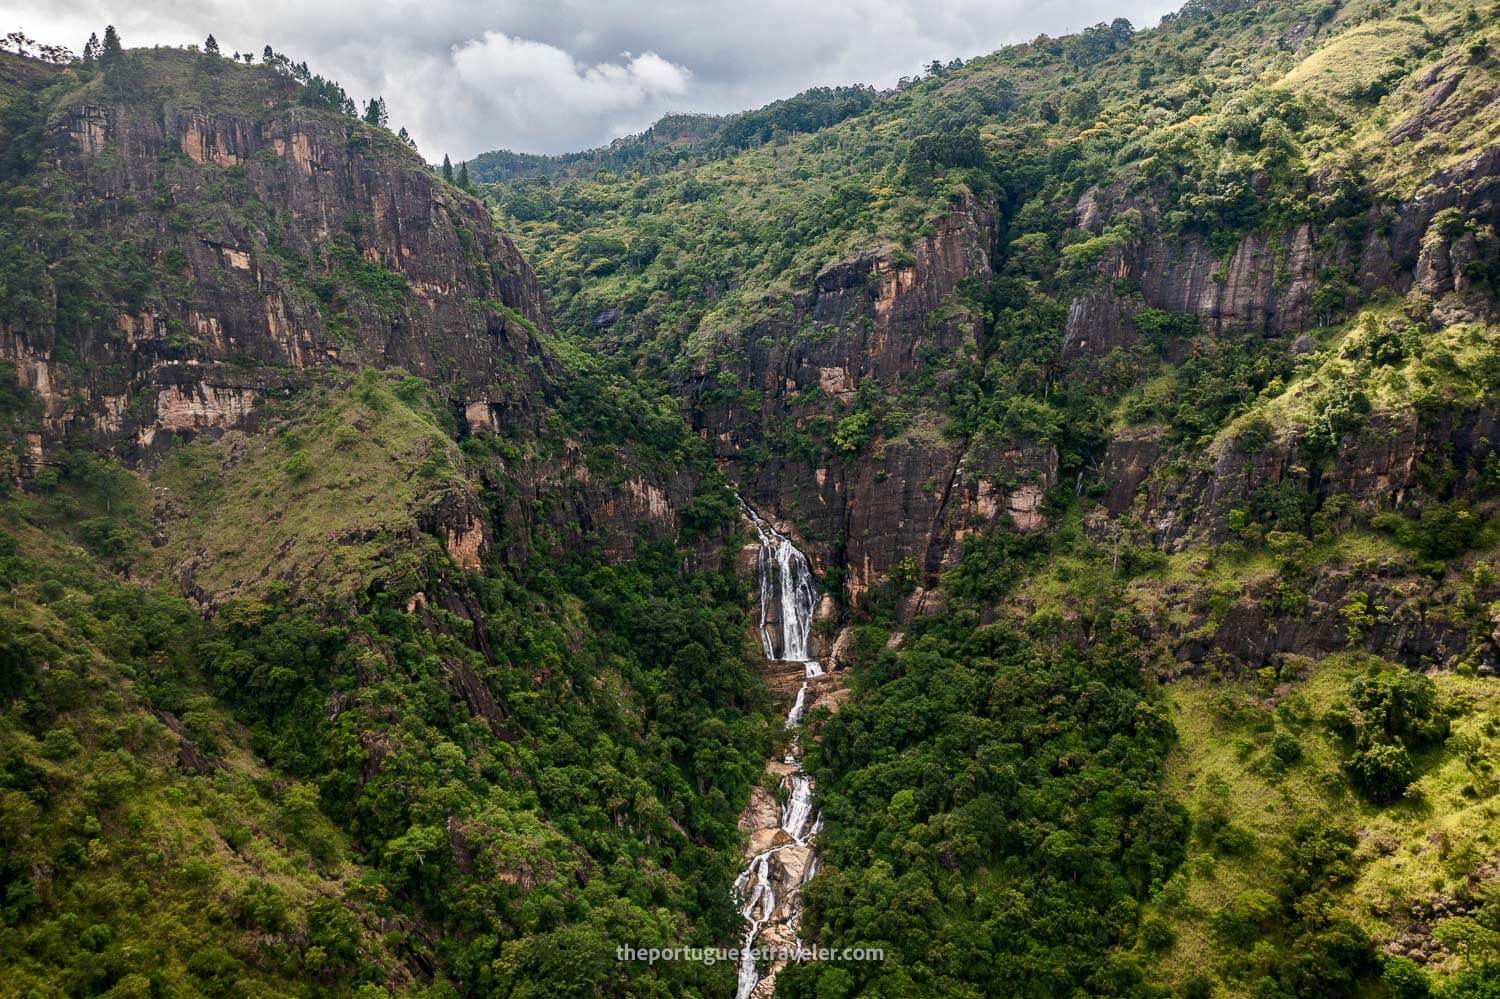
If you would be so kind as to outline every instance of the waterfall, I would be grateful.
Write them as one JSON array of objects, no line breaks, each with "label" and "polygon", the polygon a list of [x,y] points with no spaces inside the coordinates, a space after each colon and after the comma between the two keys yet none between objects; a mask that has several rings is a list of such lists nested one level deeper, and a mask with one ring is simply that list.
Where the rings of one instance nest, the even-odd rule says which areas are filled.
[{"label": "waterfall", "polygon": [[[740,505],[757,532],[760,542],[758,565],[760,596],[760,629],[763,651],[767,659],[808,663],[811,659],[809,648],[817,595],[807,558],[791,541],[773,528],[740,499]],[[773,606],[778,612],[777,628],[772,629],[769,617]]]},{"label": "waterfall", "polygon": [[[759,631],[763,654],[769,662],[801,662],[804,676],[784,724],[788,729],[799,728],[805,713],[810,680],[826,675],[821,664],[810,655],[812,627],[818,596],[807,557],[737,496],[744,514],[757,531],[760,545],[757,561],[759,592]],[[749,999],[763,980],[752,952],[764,928],[772,922],[789,927],[794,937],[801,912],[800,887],[816,873],[819,858],[811,853],[799,882],[785,890],[778,906],[771,864],[773,855],[792,847],[811,847],[822,826],[822,816],[813,809],[813,780],[802,772],[800,738],[795,735],[783,761],[790,769],[781,786],[790,789],[779,827],[789,840],[753,856],[733,885],[746,925],[738,971],[736,999]],[[777,866],[784,879],[787,869]]]},{"label": "waterfall", "polygon": [[787,728],[794,728],[800,725],[805,706],[805,698],[807,686],[805,681],[799,688],[793,705],[785,722]]},{"label": "waterfall", "polygon": [[798,774],[791,777],[792,791],[783,818],[782,827],[794,840],[800,843],[803,839],[804,829],[812,811],[811,792],[811,780],[805,776]]},{"label": "waterfall", "polygon": [[751,951],[762,928],[774,911],[775,899],[769,878],[769,851],[755,858],[736,882],[736,891],[743,892],[745,883],[752,879],[756,882],[753,892],[741,912],[748,925],[742,945],[743,953],[739,963],[737,981],[737,999],[747,999],[760,980],[754,958]]}]

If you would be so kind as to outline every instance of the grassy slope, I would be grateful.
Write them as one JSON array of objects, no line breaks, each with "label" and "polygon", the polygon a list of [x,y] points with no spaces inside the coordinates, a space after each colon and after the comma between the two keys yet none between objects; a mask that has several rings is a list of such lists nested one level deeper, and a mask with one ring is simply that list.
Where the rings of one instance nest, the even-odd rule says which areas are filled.
[{"label": "grassy slope", "polygon": [[[1250,847],[1229,855],[1195,837],[1183,866],[1150,910],[1167,917],[1178,938],[1158,964],[1167,980],[1180,983],[1205,969],[1236,965],[1246,956],[1215,938],[1212,917],[1248,891],[1277,889],[1273,871],[1296,823],[1307,817],[1358,830],[1355,879],[1341,892],[1339,907],[1378,940],[1396,939],[1412,922],[1410,906],[1434,896],[1453,896],[1470,885],[1471,871],[1500,847],[1500,814],[1493,796],[1500,790],[1489,775],[1472,772],[1456,752],[1440,748],[1420,754],[1420,776],[1403,804],[1375,807],[1351,791],[1341,768],[1343,750],[1315,720],[1345,695],[1350,681],[1368,667],[1364,657],[1341,654],[1307,666],[1308,674],[1272,696],[1252,682],[1223,679],[1190,679],[1171,684],[1165,692],[1181,742],[1168,760],[1167,786],[1200,813],[1207,808],[1223,809],[1232,825],[1252,834]],[[1500,706],[1500,694],[1492,679],[1441,673],[1434,676],[1442,697],[1464,706],[1453,731],[1480,736],[1487,757],[1495,750],[1493,714]],[[1271,740],[1278,731],[1295,735],[1305,756],[1282,775],[1262,770]],[[1431,963],[1428,970],[1449,975],[1462,965],[1451,953]]]},{"label": "grassy slope", "polygon": [[[146,995],[153,988],[190,993],[204,987],[204,976],[237,978],[239,965],[223,949],[229,938],[259,932],[264,942],[256,978],[286,995],[317,981],[322,969],[300,949],[330,913],[316,903],[337,897],[353,947],[378,964],[396,966],[353,888],[363,870],[349,860],[347,844],[305,795],[268,769],[250,748],[247,734],[206,687],[186,654],[197,616],[178,596],[137,591],[100,573],[95,555],[66,541],[52,525],[61,505],[95,499],[69,490],[46,498],[6,497],[5,574],[10,596],[0,611],[0,642],[8,658],[8,695],[23,695],[0,711],[0,838],[11,883],[0,923],[0,961],[5,965],[5,995],[90,994],[114,986],[117,995]],[[191,744],[204,768],[179,764],[179,743]],[[40,675],[19,667],[41,659],[52,666]],[[174,702],[176,716],[161,715],[151,705]],[[74,960],[80,948],[93,953],[86,962]]]},{"label": "grassy slope", "polygon": [[[1205,131],[1253,86],[1297,92],[1322,103],[1322,111],[1299,141],[1309,170],[1360,160],[1374,187],[1405,195],[1419,175],[1456,162],[1493,141],[1497,124],[1494,62],[1470,55],[1477,42],[1494,43],[1490,4],[1466,0],[1432,3],[1381,3],[1249,5],[1211,19],[1183,16],[1137,35],[1125,50],[1080,68],[1048,42],[1006,49],[887,97],[868,112],[814,134],[794,134],[762,147],[649,176],[602,171],[592,180],[491,190],[567,319],[580,324],[603,308],[629,304],[667,322],[747,325],[762,294],[784,291],[840,257],[864,249],[899,252],[965,180],[964,171],[950,171],[930,190],[915,189],[902,178],[901,159],[906,140],[956,109],[991,96],[1002,81],[1016,89],[1019,111],[990,115],[981,132],[1000,154],[1019,139],[1050,147],[1099,140],[1126,147],[1118,166],[1139,162],[1142,138],[1184,129]],[[1463,124],[1413,143],[1383,142],[1382,132],[1413,112],[1426,70],[1442,65],[1462,73],[1454,113]],[[1038,112],[1087,87],[1099,91],[1099,114],[1047,123]],[[711,280],[732,276],[734,291],[712,303],[689,301],[695,293],[667,294],[688,271]],[[648,260],[638,249],[659,242],[663,252]],[[1369,90],[1382,81],[1389,94]]]},{"label": "grassy slope", "polygon": [[157,570],[168,574],[194,556],[193,584],[222,598],[280,576],[309,581],[335,604],[353,604],[376,580],[408,586],[413,581],[392,579],[417,572],[424,553],[435,554],[439,541],[411,536],[419,514],[438,504],[449,490],[466,490],[465,459],[449,435],[420,403],[420,383],[398,398],[391,379],[369,371],[350,387],[326,386],[308,392],[268,432],[179,447],[153,474],[153,484],[169,489],[179,516],[166,520],[169,543],[158,551]]},{"label": "grassy slope", "polygon": [[[1277,889],[1276,862],[1298,821],[1311,816],[1357,832],[1355,877],[1340,893],[1339,909],[1364,927],[1378,943],[1398,939],[1413,925],[1412,904],[1473,892],[1479,868],[1500,848],[1500,816],[1493,798],[1500,789],[1486,770],[1474,771],[1454,749],[1429,749],[1419,756],[1420,777],[1409,802],[1382,809],[1353,793],[1340,766],[1345,751],[1315,720],[1346,694],[1350,680],[1369,666],[1369,657],[1345,653],[1320,662],[1300,661],[1290,681],[1274,689],[1232,674],[1178,680],[1164,688],[1181,741],[1168,763],[1169,786],[1198,811],[1224,807],[1234,825],[1253,834],[1253,846],[1242,854],[1225,856],[1211,844],[1195,839],[1182,871],[1153,907],[1178,933],[1160,965],[1167,978],[1180,984],[1208,967],[1228,967],[1243,958],[1213,935],[1213,915],[1246,891]],[[1372,418],[1409,418],[1420,408],[1484,405],[1491,397],[1489,371],[1497,352],[1496,327],[1463,322],[1434,332],[1416,332],[1403,318],[1400,302],[1369,307],[1348,322],[1317,334],[1318,349],[1303,359],[1293,378],[1270,389],[1219,432],[1209,451],[1214,454],[1253,420],[1264,421],[1280,435],[1300,432],[1335,391],[1354,385],[1371,399]],[[1189,549],[1130,583],[1128,601],[1163,628],[1216,627],[1215,609],[1265,594],[1278,576],[1278,558],[1252,544],[1249,551]],[[1301,560],[1321,573],[1378,571],[1402,579],[1430,613],[1457,613],[1469,573],[1494,565],[1493,532],[1481,535],[1480,550],[1453,564],[1435,567],[1385,534],[1355,529],[1312,544]],[[1442,697],[1458,709],[1453,731],[1481,737],[1481,759],[1494,759],[1493,720],[1500,698],[1493,678],[1442,671],[1432,674]],[[1296,734],[1306,758],[1283,775],[1263,771],[1268,744],[1278,730]],[[1372,363],[1368,348],[1373,335],[1391,325],[1406,330],[1408,348],[1388,363]],[[1069,601],[1069,588],[1052,574],[1033,589],[1060,610]],[[1428,968],[1442,977],[1464,966],[1457,956],[1441,952]]]}]

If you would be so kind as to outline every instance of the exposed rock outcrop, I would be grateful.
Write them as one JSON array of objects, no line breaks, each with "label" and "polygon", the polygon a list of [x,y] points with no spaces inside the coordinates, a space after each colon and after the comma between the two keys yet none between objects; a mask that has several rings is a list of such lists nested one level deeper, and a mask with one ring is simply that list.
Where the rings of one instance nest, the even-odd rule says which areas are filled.
[{"label": "exposed rock outcrop", "polygon": [[[1416,497],[1424,456],[1440,455],[1454,464],[1454,478],[1435,499],[1443,499],[1475,485],[1484,461],[1491,453],[1497,421],[1492,407],[1482,406],[1464,409],[1447,409],[1422,419],[1415,414],[1375,414],[1364,427],[1343,435],[1326,471],[1318,471],[1320,463],[1302,453],[1300,437],[1285,433],[1249,454],[1242,438],[1230,436],[1192,462],[1174,462],[1144,480],[1143,514],[1161,544],[1170,549],[1182,548],[1189,540],[1221,541],[1226,537],[1230,511],[1250,508],[1259,490],[1284,481],[1311,495],[1318,506],[1334,495],[1345,496],[1367,511],[1406,509]],[[1129,443],[1121,440],[1112,447],[1120,474],[1125,476]]]},{"label": "exposed rock outcrop", "polygon": [[[255,85],[258,100],[241,102],[232,110],[205,110],[186,92],[148,103],[126,90],[60,109],[48,122],[45,156],[56,177],[63,224],[83,231],[149,279],[135,305],[97,326],[77,326],[71,317],[0,326],[0,358],[13,361],[47,406],[41,430],[46,450],[68,435],[92,434],[130,460],[147,458],[178,438],[244,424],[265,399],[286,391],[316,368],[399,367],[434,381],[465,405],[483,400],[500,425],[528,425],[551,390],[557,369],[534,336],[550,325],[532,271],[478,201],[441,182],[392,135],[341,116],[294,106],[272,74],[235,70],[235,85]],[[141,54],[143,75],[182,53]]]},{"label": "exposed rock outcrop", "polygon": [[[503,435],[521,456],[492,461],[467,494],[442,497],[443,508],[410,511],[421,529],[438,537],[457,566],[473,571],[489,553],[511,562],[525,559],[544,527],[562,547],[594,534],[610,557],[627,557],[640,536],[673,537],[700,477],[694,469],[630,470],[622,483],[591,475],[582,441],[562,440],[531,448],[572,377],[542,341],[552,327],[533,271],[479,200],[440,180],[415,153],[386,130],[299,103],[296,84],[260,68],[224,66],[222,85],[208,84],[188,52],[132,52],[133,74],[153,82],[149,101],[135,88],[96,84],[49,111],[38,169],[63,226],[131,276],[129,305],[104,292],[85,309],[67,307],[58,289],[66,268],[40,248],[36,273],[51,275],[32,297],[44,305],[34,317],[0,322],[0,355],[43,403],[23,474],[47,465],[65,442],[87,441],[141,467],[151,467],[177,441],[259,429],[264,413],[286,412],[312,386],[340,385],[363,367],[403,370],[423,380],[434,402],[448,402],[457,436]],[[504,501],[480,503],[481,486]],[[611,459],[629,469],[631,454]]]},{"label": "exposed rock outcrop", "polygon": [[[873,441],[865,452],[823,463],[778,456],[754,467],[743,462],[744,454],[784,427],[797,428],[850,413],[861,385],[873,381],[886,393],[927,376],[944,385],[958,362],[980,357],[981,320],[956,294],[962,282],[988,283],[996,224],[994,204],[965,196],[938,220],[905,261],[869,253],[829,265],[773,319],[762,320],[737,337],[722,337],[684,386],[694,426],[739,479],[745,494],[803,528],[808,554],[821,571],[837,564],[844,572],[844,598],[858,602],[905,560],[919,573],[932,574],[953,563],[964,535],[1004,517],[1024,531],[1042,525],[1042,496],[1056,481],[1056,452],[1025,441],[972,443],[949,437],[925,415],[898,437]],[[719,391],[728,378],[753,391],[754,406]]]}]

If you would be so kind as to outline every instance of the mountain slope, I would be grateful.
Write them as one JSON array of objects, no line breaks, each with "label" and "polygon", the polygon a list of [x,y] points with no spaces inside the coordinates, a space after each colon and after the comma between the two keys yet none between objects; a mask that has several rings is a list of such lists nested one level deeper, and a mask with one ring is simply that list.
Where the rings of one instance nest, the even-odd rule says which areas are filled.
[{"label": "mountain slope", "polygon": [[277,58],[256,67],[189,50],[135,50],[59,67],[0,54],[0,434],[0,579],[0,969],[17,994],[730,995],[731,964],[621,962],[616,947],[729,945],[743,937],[730,886],[785,791],[787,663],[755,676],[755,545],[730,485],[810,557],[819,591],[812,647],[832,674],[811,685],[801,759],[823,817],[796,932],[824,948],[877,948],[885,959],[794,963],[759,986],[783,996],[1481,996],[1497,987],[1494,673],[1500,657],[1495,390],[1500,386],[1496,8],[1473,0],[1195,1],[1148,32],[1119,21],[944,68],[888,94],[819,90],[723,121],[681,120],[608,151],[536,162],[494,157],[486,204],[441,181],[395,136],[354,119],[338,86]]},{"label": "mountain slope", "polygon": [[732,532],[732,497],[675,412],[556,341],[530,269],[478,202],[439,180],[395,136],[343,114],[332,85],[277,63],[253,67],[193,51],[128,50],[96,68],[2,57],[0,227],[7,243],[0,353],[4,365],[6,615],[0,782],[6,796],[0,953],[6,994],[454,994],[559,994],[606,986],[619,994],[722,994],[733,972],[690,965],[633,970],[614,960],[622,935],[712,943],[730,933],[736,814],[767,748],[769,715],[743,632],[744,592],[720,553]]},{"label": "mountain slope", "polygon": [[850,699],[834,703],[808,761],[826,817],[823,873],[805,888],[804,937],[829,947],[884,946],[887,961],[791,967],[778,978],[778,994],[1270,995],[1423,995],[1429,978],[1455,994],[1482,994],[1493,931],[1492,674],[1497,661],[1493,457],[1497,223],[1495,12],[1491,3],[1201,3],[1138,33],[1122,22],[1003,50],[880,97],[868,111],[811,134],[785,135],[738,155],[688,157],[674,169],[602,171],[587,179],[517,179],[488,191],[554,301],[560,334],[671,393],[747,499],[805,545],[825,590],[821,648],[846,668]]}]

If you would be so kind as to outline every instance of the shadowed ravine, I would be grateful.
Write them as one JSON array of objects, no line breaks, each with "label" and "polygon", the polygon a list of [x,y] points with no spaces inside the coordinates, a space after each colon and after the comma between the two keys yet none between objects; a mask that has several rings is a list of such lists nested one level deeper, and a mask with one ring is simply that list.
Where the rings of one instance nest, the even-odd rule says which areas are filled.
[{"label": "shadowed ravine", "polygon": [[820,662],[811,658],[810,640],[817,595],[807,557],[740,499],[742,509],[755,528],[761,545],[757,562],[760,598],[760,634],[767,663],[800,665],[803,677],[786,720],[786,728],[796,730],[783,759],[767,761],[767,773],[775,775],[787,796],[784,806],[757,786],[741,817],[741,827],[750,831],[746,866],[733,886],[745,923],[736,999],[772,995],[776,973],[786,962],[777,960],[758,967],[751,949],[759,947],[793,950],[800,946],[798,929],[802,907],[799,889],[818,869],[814,843],[822,821],[813,804],[814,781],[802,771],[801,723],[808,703],[809,683],[826,675]]}]

